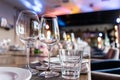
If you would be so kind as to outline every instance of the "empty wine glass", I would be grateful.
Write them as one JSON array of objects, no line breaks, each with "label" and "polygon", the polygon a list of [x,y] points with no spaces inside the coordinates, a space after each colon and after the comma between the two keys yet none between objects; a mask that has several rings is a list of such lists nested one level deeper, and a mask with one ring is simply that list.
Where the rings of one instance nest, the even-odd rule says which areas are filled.
[{"label": "empty wine glass", "polygon": [[26,55],[27,53],[26,57],[27,55],[27,68],[33,73],[31,74],[35,74],[39,72],[38,71],[34,69],[33,70],[30,66],[30,48],[34,47],[34,44],[38,37],[39,25],[39,18],[36,12],[29,10],[24,10],[20,12],[18,16],[18,18],[16,22],[16,31],[17,35],[19,38],[21,42],[23,42],[26,47],[25,51],[26,49]]},{"label": "empty wine glass", "polygon": [[57,19],[57,16],[46,14],[44,15],[42,15],[41,18],[41,22],[40,26],[39,37],[40,41],[46,44],[47,44],[49,52],[48,57],[48,65],[47,70],[41,73],[40,72],[40,76],[44,76],[46,78],[57,76],[60,74],[57,72],[52,71],[50,67],[50,55],[53,53],[51,51],[54,45],[57,44],[60,39],[59,30]]}]

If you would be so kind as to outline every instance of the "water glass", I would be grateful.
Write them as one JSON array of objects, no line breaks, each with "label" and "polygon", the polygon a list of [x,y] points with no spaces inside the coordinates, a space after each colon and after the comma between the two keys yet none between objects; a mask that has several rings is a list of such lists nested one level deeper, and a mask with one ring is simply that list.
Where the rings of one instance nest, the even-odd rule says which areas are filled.
[{"label": "water glass", "polygon": [[83,51],[82,50],[74,49],[60,49],[59,52],[60,61],[61,65],[62,69],[61,67],[62,78],[67,79],[79,79],[80,78],[80,74],[82,61]]}]

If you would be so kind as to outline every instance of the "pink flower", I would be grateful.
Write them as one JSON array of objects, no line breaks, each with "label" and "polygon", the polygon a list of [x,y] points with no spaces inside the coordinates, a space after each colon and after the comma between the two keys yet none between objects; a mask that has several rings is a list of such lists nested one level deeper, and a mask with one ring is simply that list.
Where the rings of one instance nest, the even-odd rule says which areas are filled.
[{"label": "pink flower", "polygon": [[36,48],[43,52],[43,53],[39,55],[43,56],[47,56],[49,52],[46,44],[39,41],[38,41],[36,45]]}]

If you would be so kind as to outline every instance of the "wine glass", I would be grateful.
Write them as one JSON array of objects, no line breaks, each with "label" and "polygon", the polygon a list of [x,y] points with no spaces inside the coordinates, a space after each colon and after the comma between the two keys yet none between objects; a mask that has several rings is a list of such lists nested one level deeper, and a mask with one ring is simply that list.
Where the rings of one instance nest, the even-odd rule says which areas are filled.
[{"label": "wine glass", "polygon": [[36,12],[29,10],[24,10],[20,12],[18,16],[18,18],[16,22],[16,31],[17,35],[21,42],[23,42],[26,47],[25,51],[27,55],[26,54],[27,59],[26,57],[27,61],[26,59],[27,63],[27,69],[29,69],[32,73],[33,74],[39,73],[38,72],[38,71],[34,69],[33,70],[30,66],[30,50],[33,46],[34,48],[34,45],[36,41],[38,38],[39,24],[40,20],[39,22],[39,18]]},{"label": "wine glass", "polygon": [[39,37],[40,41],[46,44],[47,44],[49,52],[48,57],[48,65],[47,70],[41,73],[40,72],[40,76],[44,76],[46,78],[57,76],[60,74],[57,72],[52,71],[50,68],[50,57],[52,53],[51,54],[53,46],[59,42],[60,38],[59,29],[57,20],[57,16],[49,14],[45,14],[41,16],[41,22],[40,26]]}]

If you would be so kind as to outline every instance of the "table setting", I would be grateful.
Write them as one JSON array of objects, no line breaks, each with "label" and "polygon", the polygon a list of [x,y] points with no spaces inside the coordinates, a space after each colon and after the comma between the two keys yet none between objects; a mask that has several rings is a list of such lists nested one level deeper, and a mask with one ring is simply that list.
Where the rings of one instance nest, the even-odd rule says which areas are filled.
[{"label": "table setting", "polygon": [[[28,74],[33,76],[30,77],[29,75],[30,80],[52,80],[50,79],[55,80],[57,79],[58,80],[64,79],[61,77],[61,68],[60,63],[56,62],[58,59],[59,61],[58,57],[54,57],[52,58],[51,56],[51,62],[49,63],[53,66],[50,67],[55,67],[51,69],[54,70],[59,73],[60,73],[60,75],[56,77],[47,78],[39,76],[40,73],[46,70],[46,67],[43,67],[49,64],[48,63],[47,57],[43,58],[39,57],[40,60],[36,60],[36,59],[30,64],[31,68],[35,69],[39,72],[38,73],[33,75],[30,71],[29,71],[25,65],[26,65],[25,59],[25,55],[24,57],[22,56],[12,56],[12,58],[9,54],[9,57],[6,58],[13,61],[9,61],[9,63],[4,62],[5,64],[5,66],[2,62],[2,64],[0,64],[1,65],[0,69],[0,73],[3,74],[4,73],[5,74],[7,73],[1,72],[1,68],[2,70],[3,71],[8,72],[7,75],[8,76],[12,76],[11,75],[12,72],[14,75],[14,71],[13,73],[14,70],[16,75],[16,70],[13,69],[20,69],[18,68],[23,69],[22,73],[19,74],[24,74],[25,75],[29,73],[30,72],[30,74]],[[87,68],[83,65],[82,65],[85,70],[83,70],[83,73],[81,68],[81,73],[80,75],[82,76],[80,78],[84,77],[85,76],[86,77],[89,72],[89,62],[88,61],[90,60],[86,60],[84,61],[83,62],[83,63],[87,63],[88,65],[88,69],[85,69]],[[18,74],[20,72],[22,72],[18,70]],[[13,70],[11,72],[8,70]],[[11,73],[8,75],[9,71]],[[1,63],[1,59],[0,58],[0,63]],[[40,67],[43,66],[42,68]],[[9,78],[8,80],[10,80]],[[26,78],[25,80],[27,80]],[[6,68],[7,67],[9,68]],[[56,67],[58,68],[55,68]],[[27,72],[24,72],[25,71]]]},{"label": "table setting", "polygon": [[[48,64],[48,60],[46,59],[42,61],[39,60],[32,63],[31,66],[36,69],[42,71],[47,69],[47,67],[46,67]],[[51,63],[50,61],[51,68],[54,72],[55,71],[61,72],[61,67],[59,57],[54,57],[50,58]],[[89,60],[87,59],[83,59],[82,61],[82,65],[81,74],[87,74],[88,70],[88,64]]]},{"label": "table setting", "polygon": [[[50,14],[46,14],[41,16],[41,20],[40,21],[38,15],[34,11],[28,10],[24,10],[22,11],[21,11],[16,22],[16,33],[19,40],[23,43],[25,48],[24,49],[17,46],[11,46],[11,50],[10,50],[6,53],[10,53],[11,54],[6,54],[11,62],[10,63],[6,63],[9,61],[4,62],[6,66],[4,66],[4,65],[0,67],[0,75],[1,79],[0,80],[50,80],[73,79],[79,79],[84,78],[84,80],[88,80],[88,79],[90,76],[90,59],[84,58],[85,46],[83,47],[77,46],[79,45],[75,42],[73,41],[76,40],[72,38],[71,41],[62,40],[62,44],[61,42],[58,24],[57,20],[57,16]],[[24,56],[20,56],[22,51],[23,54],[23,52],[25,53]],[[15,52],[18,52],[18,54],[15,54]],[[3,61],[1,60],[0,60],[1,63]],[[30,24],[28,23],[31,22]]]}]

